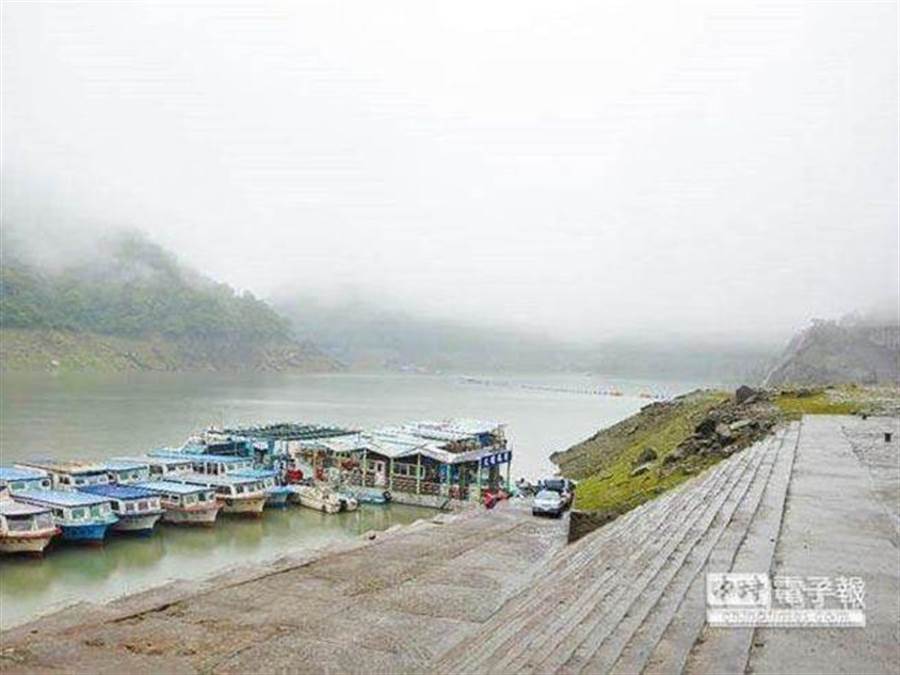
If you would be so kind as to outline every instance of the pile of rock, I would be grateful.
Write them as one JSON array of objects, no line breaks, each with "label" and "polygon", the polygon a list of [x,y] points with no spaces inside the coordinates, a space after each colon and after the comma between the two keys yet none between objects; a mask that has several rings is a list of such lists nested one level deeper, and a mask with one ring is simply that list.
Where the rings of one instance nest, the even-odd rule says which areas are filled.
[{"label": "pile of rock", "polygon": [[711,409],[703,420],[695,427],[694,432],[665,457],[663,463],[668,466],[677,464],[689,457],[713,455],[728,456],[766,436],[779,419],[779,410],[772,402],[770,393],[744,386],[737,389],[733,398]]}]

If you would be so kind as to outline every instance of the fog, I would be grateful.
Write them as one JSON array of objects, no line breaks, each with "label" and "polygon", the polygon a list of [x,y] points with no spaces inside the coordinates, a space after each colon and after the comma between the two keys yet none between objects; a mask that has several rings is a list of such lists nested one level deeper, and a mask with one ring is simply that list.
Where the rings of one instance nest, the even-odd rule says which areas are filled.
[{"label": "fog", "polygon": [[889,2],[628,2],[354,2],[204,3],[4,2],[2,6],[2,216],[4,228],[15,227],[47,261],[84,260],[98,235],[116,228],[139,229],[202,273],[268,298],[295,292],[337,301],[349,297],[442,319],[497,325],[582,341],[667,331],[688,335],[780,339],[815,318],[896,306],[899,297],[897,5]]}]

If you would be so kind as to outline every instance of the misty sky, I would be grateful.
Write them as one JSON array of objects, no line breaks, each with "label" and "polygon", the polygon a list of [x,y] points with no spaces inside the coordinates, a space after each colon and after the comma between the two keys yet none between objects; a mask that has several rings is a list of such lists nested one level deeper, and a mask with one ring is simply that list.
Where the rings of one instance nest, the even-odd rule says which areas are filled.
[{"label": "misty sky", "polygon": [[289,285],[330,298],[348,293],[432,314],[519,326],[560,336],[599,337],[671,328],[690,333],[782,336],[810,319],[896,303],[898,292],[898,51],[896,2],[625,2],[334,2],[225,3],[39,2],[2,3],[2,222],[32,233],[39,248],[63,244],[82,257],[96,232],[117,227],[139,228],[205,274],[268,297]]}]

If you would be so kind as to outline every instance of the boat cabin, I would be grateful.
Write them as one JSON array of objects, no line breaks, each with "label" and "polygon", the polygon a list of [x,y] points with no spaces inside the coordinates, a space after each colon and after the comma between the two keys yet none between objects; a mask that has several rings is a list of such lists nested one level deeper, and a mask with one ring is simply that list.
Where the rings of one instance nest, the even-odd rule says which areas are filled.
[{"label": "boat cabin", "polygon": [[12,494],[17,501],[49,508],[57,524],[62,525],[88,523],[97,520],[109,520],[112,513],[111,503],[109,499],[75,490],[42,490],[38,491],[29,491]]},{"label": "boat cabin", "polygon": [[239,497],[243,495],[258,494],[264,493],[261,482],[255,478],[230,475],[215,475],[195,472],[179,476],[175,480],[195,485],[205,486],[214,490],[217,496],[228,498]]},{"label": "boat cabin", "polygon": [[110,482],[115,484],[122,485],[133,484],[146,481],[150,479],[150,468],[147,462],[126,458],[115,458],[107,461],[105,464]]},{"label": "boat cabin", "polygon": [[185,508],[199,504],[215,502],[215,490],[205,486],[168,480],[161,480],[134,485],[138,487],[153,492],[159,496],[163,508]]},{"label": "boat cabin", "polygon": [[29,504],[15,500],[6,493],[5,496],[0,496],[0,532],[5,533],[30,532],[54,528],[53,518],[50,508]]},{"label": "boat cabin", "polygon": [[189,457],[181,456],[162,456],[148,455],[144,457],[128,458],[138,462],[145,462],[148,466],[150,480],[171,480],[173,477],[193,472],[193,462]]},{"label": "boat cabin", "polygon": [[50,477],[53,489],[71,490],[90,485],[109,484],[109,478],[106,468],[102,463],[49,459],[23,462],[16,465],[18,466],[46,471]]},{"label": "boat cabin", "polygon": [[196,472],[205,474],[218,475],[235,474],[239,472],[249,471],[253,469],[253,460],[247,457],[243,457],[224,455],[200,454],[193,457],[193,467]]},{"label": "boat cabin", "polygon": [[78,489],[82,492],[101,497],[107,498],[110,502],[112,512],[119,517],[137,516],[142,514],[161,513],[161,507],[159,495],[149,490],[133,485],[93,485]]},{"label": "boat cabin", "polygon": [[30,490],[50,489],[52,485],[51,479],[48,473],[43,470],[19,467],[0,467],[0,488],[5,486],[11,491],[20,492]]}]

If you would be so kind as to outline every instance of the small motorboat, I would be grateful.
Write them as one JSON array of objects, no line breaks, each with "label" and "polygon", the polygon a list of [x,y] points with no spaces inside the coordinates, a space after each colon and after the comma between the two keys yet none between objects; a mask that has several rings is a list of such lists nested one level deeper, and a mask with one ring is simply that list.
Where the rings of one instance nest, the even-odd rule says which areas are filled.
[{"label": "small motorboat", "polygon": [[341,512],[346,505],[337,493],[326,486],[316,485],[293,484],[288,486],[292,493],[288,500],[308,508],[331,514]]}]

